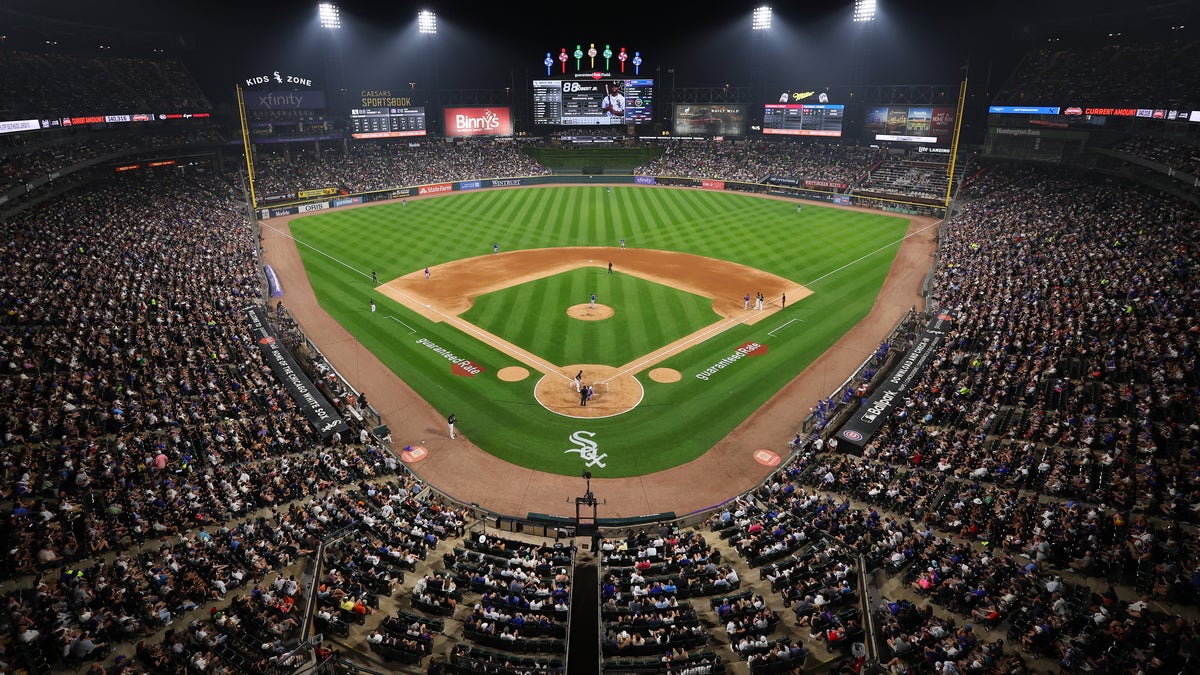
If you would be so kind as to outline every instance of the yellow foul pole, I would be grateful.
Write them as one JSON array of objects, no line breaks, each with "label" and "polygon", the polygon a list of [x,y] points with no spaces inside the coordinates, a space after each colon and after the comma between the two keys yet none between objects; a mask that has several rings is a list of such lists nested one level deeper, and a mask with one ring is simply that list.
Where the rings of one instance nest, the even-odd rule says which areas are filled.
[{"label": "yellow foul pole", "polygon": [[250,139],[245,112],[243,93],[239,84],[236,88],[239,117],[241,127],[243,146],[247,169],[247,174],[251,200],[253,206],[257,209],[257,199],[255,193],[255,187],[254,170]]},{"label": "yellow foul pole", "polygon": [[967,79],[965,76],[960,85],[960,86],[950,158],[948,166],[947,188],[945,198],[945,206],[948,210],[951,199],[956,162],[966,94],[967,84]]}]

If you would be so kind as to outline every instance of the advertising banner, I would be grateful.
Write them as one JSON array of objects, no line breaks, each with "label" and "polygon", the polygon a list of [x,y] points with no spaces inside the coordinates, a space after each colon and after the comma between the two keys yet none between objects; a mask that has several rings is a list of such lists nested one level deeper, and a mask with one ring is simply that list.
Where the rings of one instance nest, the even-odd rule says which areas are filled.
[{"label": "advertising banner", "polygon": [[324,92],[319,90],[308,90],[304,91],[261,91],[247,92],[244,98],[246,110],[323,110],[326,106]]},{"label": "advertising banner", "polygon": [[334,433],[347,432],[349,428],[332,404],[321,394],[298,365],[288,350],[280,344],[261,307],[250,306],[243,309],[253,340],[259,345],[263,357],[313,426],[325,438],[331,437]]},{"label": "advertising banner", "polygon": [[498,106],[490,107],[454,107],[444,109],[444,128],[446,138],[492,136],[508,137],[514,134],[510,108]]},{"label": "advertising banner", "polygon": [[951,316],[940,314],[928,323],[925,329],[914,341],[912,346],[883,382],[876,389],[837,433],[838,438],[861,448],[866,445],[895,409],[902,406],[914,382],[918,380],[930,358],[937,352],[952,324]]},{"label": "advertising banner", "polygon": [[321,188],[319,189],[302,190],[297,193],[299,199],[305,199],[324,196],[336,195],[339,191],[335,188]]}]

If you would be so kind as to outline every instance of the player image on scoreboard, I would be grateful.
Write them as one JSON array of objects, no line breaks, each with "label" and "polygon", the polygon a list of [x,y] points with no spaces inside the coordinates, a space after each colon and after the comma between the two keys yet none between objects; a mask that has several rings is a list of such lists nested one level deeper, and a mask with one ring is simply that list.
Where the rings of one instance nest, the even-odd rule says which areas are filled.
[{"label": "player image on scoreboard", "polygon": [[619,79],[555,80],[533,80],[533,95],[532,118],[535,125],[601,125],[644,124],[652,121],[653,79]]},{"label": "player image on scoreboard", "polygon": [[609,119],[618,118],[623,121],[626,108],[626,101],[620,83],[613,82],[608,84],[608,92],[601,102],[601,108]]}]

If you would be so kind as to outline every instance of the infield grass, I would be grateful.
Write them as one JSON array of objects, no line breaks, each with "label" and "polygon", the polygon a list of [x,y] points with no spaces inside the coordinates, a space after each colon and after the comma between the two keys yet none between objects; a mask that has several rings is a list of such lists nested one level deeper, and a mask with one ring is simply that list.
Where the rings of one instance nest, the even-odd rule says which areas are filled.
[{"label": "infield grass", "polygon": [[[568,437],[577,430],[593,431],[606,465],[588,467],[597,478],[641,475],[687,462],[708,450],[864,317],[872,306],[909,223],[906,218],[806,204],[799,215],[794,202],[724,192],[627,186],[572,186],[455,193],[448,196],[326,212],[294,220],[291,226],[320,304],[342,325],[444,415],[455,411],[461,431],[482,449],[518,465],[577,477],[584,464]],[[521,363],[447,324],[431,322],[375,291],[369,277],[373,268],[382,281],[444,262],[490,254],[493,241],[506,250],[572,246],[616,246],[622,237],[630,247],[678,251],[732,261],[780,275],[810,288],[814,294],[755,326],[740,324],[657,365],[681,371],[681,382],[663,384],[638,375],[647,395],[636,409],[612,418],[584,420],[563,417],[542,409],[533,396],[534,378],[507,383],[494,376],[500,368]],[[447,359],[416,342],[423,338],[485,367],[485,373],[471,379],[451,375]],[[705,380],[697,376],[750,340],[769,346],[766,354],[738,360]],[[633,312],[684,312],[687,302],[671,300],[670,305]],[[541,340],[535,335],[511,341],[536,353]],[[559,314],[588,296],[570,293]],[[809,412],[806,407],[795,411],[796,427]],[[368,301],[373,298],[380,310],[372,316]],[[616,335],[608,348],[617,355]],[[390,316],[417,330],[413,334]],[[618,355],[598,362],[622,361]],[[414,440],[396,436],[401,444]]]},{"label": "infield grass", "polygon": [[[512,343],[523,347],[554,364],[595,364],[621,366],[721,319],[712,309],[713,300],[625,274],[608,274],[606,268],[586,267],[480,296],[462,318]],[[599,304],[619,308],[611,318],[603,321],[583,321],[567,317],[567,307],[588,302],[593,291],[597,294]]]}]

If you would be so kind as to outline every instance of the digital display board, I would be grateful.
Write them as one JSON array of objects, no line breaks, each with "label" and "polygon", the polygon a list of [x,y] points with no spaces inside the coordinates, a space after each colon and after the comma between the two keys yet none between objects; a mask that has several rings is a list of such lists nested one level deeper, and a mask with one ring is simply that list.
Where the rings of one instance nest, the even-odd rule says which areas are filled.
[{"label": "digital display board", "polygon": [[765,104],[762,134],[810,136],[841,137],[845,111],[845,106],[841,104]]},{"label": "digital display board", "polygon": [[906,142],[945,145],[951,144],[954,129],[955,109],[950,107],[898,106],[874,106],[867,109],[864,125],[864,132],[869,139],[877,141],[894,142]]},{"label": "digital display board", "polygon": [[350,110],[351,137],[358,139],[405,137],[426,135],[425,111],[423,107],[376,107],[374,108],[356,108]]},{"label": "digital display board", "polygon": [[455,107],[444,109],[444,128],[446,137],[511,136],[514,134],[511,113],[509,107]]},{"label": "digital display board", "polygon": [[591,78],[572,80],[533,80],[532,120],[534,125],[604,125],[645,124],[651,122],[653,113],[654,81],[650,79]]},{"label": "digital display board", "polygon": [[713,104],[676,104],[674,108],[673,125],[673,134],[680,136],[744,136],[746,124],[746,105]]}]

